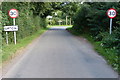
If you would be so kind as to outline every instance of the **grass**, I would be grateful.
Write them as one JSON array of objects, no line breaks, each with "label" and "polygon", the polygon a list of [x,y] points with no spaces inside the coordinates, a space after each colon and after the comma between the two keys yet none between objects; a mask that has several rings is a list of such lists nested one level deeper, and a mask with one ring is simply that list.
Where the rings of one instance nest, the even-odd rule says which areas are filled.
[{"label": "grass", "polygon": [[117,69],[119,68],[118,65],[119,67],[118,62],[118,55],[116,54],[116,50],[115,49],[107,48],[106,48],[101,45],[102,43],[102,41],[94,41],[92,37],[90,35],[86,34],[82,34],[81,36],[85,37],[87,39],[93,44],[94,48],[99,54],[100,55],[104,57],[104,60],[105,58],[109,65],[110,64],[113,68],[113,69],[119,72],[120,74],[120,71]]},{"label": "grass", "polygon": [[21,50],[19,49],[24,48],[36,38],[48,29],[42,29],[40,30],[34,34],[25,38],[18,41],[17,40],[17,44],[15,46],[14,44],[4,45],[2,48],[2,55],[1,54],[0,57],[2,56],[2,59],[3,62],[9,60],[11,57],[13,55],[17,52],[15,51]]},{"label": "grass", "polygon": [[69,26],[72,27],[72,25],[49,25],[47,26],[48,28],[55,27],[65,26]]},{"label": "grass", "polygon": [[99,54],[100,55],[101,55],[105,58],[109,65],[110,64],[114,69],[115,70],[119,73],[120,73],[119,67],[117,66],[119,66],[118,63],[118,55],[116,54],[116,50],[114,49],[106,48],[102,46],[102,41],[94,41],[93,37],[91,35],[84,33],[86,34],[82,34],[79,32],[74,31],[72,28],[68,28],[67,30],[72,33],[72,34],[77,36],[81,36],[85,37],[89,42],[90,40],[90,42],[94,47],[94,48]]}]

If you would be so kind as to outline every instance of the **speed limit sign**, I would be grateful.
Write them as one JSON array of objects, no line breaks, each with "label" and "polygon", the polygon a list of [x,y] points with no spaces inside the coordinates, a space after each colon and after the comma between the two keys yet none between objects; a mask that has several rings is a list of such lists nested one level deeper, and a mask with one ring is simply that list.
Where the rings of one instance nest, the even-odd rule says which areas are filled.
[{"label": "speed limit sign", "polygon": [[[12,18],[13,18],[13,26],[15,26],[15,20],[18,16],[18,10],[16,9],[11,9],[8,11],[8,15]],[[16,45],[16,31],[14,31],[14,41]],[[6,34],[7,36],[7,31]],[[7,42],[8,44],[8,39]],[[7,39],[7,38],[6,37],[6,39]]]},{"label": "speed limit sign", "polygon": [[8,13],[8,15],[12,18],[17,18],[18,16],[18,10],[16,9],[10,9]]},{"label": "speed limit sign", "polygon": [[110,35],[112,32],[112,19],[116,17],[117,13],[115,9],[111,8],[107,11],[107,15],[110,19]]},{"label": "speed limit sign", "polygon": [[107,13],[108,17],[112,19],[113,18],[115,18],[117,13],[115,9],[111,8],[107,11]]}]

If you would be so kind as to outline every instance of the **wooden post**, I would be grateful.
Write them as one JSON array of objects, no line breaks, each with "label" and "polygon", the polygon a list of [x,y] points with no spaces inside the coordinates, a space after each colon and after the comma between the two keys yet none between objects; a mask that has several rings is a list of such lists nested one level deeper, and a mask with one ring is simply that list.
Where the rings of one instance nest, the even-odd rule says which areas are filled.
[{"label": "wooden post", "polygon": [[8,46],[8,32],[6,32],[6,43]]}]

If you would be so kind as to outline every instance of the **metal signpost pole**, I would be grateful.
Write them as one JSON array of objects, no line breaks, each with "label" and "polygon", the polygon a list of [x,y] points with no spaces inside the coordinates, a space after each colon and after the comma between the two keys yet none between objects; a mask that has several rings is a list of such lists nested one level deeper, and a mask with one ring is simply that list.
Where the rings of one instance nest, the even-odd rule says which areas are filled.
[{"label": "metal signpost pole", "polygon": [[[16,32],[14,30],[14,42],[16,46]],[[15,18],[13,18],[13,24],[15,27]]]},{"label": "metal signpost pole", "polygon": [[112,17],[110,20],[110,35],[112,32]]},{"label": "metal signpost pole", "polygon": [[7,28],[8,31],[14,31],[14,42],[16,46],[16,30],[17,26],[15,26],[15,18],[19,17],[18,16],[18,10],[16,9],[10,9],[8,13],[8,14],[12,19],[13,17],[13,26],[5,26],[7,27],[12,27],[10,28],[11,29]]},{"label": "metal signpost pole", "polygon": [[110,32],[108,33],[112,34],[112,19],[115,18],[117,13],[115,9],[111,8],[107,11],[107,15],[110,19]]}]

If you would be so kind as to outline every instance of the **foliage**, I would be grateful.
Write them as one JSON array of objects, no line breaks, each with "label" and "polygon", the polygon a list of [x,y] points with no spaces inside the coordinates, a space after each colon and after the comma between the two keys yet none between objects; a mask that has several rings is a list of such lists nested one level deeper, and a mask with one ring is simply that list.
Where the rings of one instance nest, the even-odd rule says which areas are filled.
[{"label": "foliage", "polygon": [[[2,52],[2,26],[1,28],[2,24],[1,21],[2,23],[2,15],[1,6],[1,2],[0,4],[0,53],[3,53]],[[2,58],[0,56],[0,65],[2,65],[1,63],[2,59],[1,61]],[[0,54],[0,55],[1,55],[2,54]]]},{"label": "foliage", "polygon": [[[120,67],[120,63],[117,62],[120,61],[120,19],[120,3],[116,2],[108,3],[102,2],[104,3],[96,3],[98,2],[90,3],[87,2],[83,4],[78,3],[64,2],[22,2],[3,2],[2,5],[2,16],[0,14],[0,18],[2,17],[2,26],[9,25],[13,25],[13,21],[12,20],[8,15],[8,10],[11,10],[9,9],[14,8],[18,10],[19,12],[19,16],[16,20],[16,25],[19,25],[19,30],[17,33],[17,39],[19,43],[19,40],[23,40],[27,37],[31,35],[32,35],[40,30],[41,30],[47,26],[46,18],[48,15],[52,15],[54,17],[52,23],[54,25],[59,23],[56,21],[60,20],[64,21],[64,25],[66,16],[68,16],[68,18],[72,18],[73,22],[71,23],[74,23],[73,28],[69,29],[73,33],[77,35],[82,34],[88,35],[87,38],[91,40],[94,44],[97,51],[107,59],[107,60],[114,68],[115,69],[120,72],[120,69],[117,67]],[[109,19],[106,14],[106,13],[109,8],[114,8],[116,9],[118,13],[116,18],[113,19],[113,31],[111,35],[109,33]],[[9,36],[9,42],[11,46],[13,42],[13,34],[12,32],[8,32]],[[5,37],[5,33],[4,30],[2,34],[3,46],[6,46]],[[56,16],[53,14],[57,13],[58,15]],[[69,22],[71,21],[69,20],[68,20]],[[1,10],[0,12],[1,14]]]},{"label": "foliage", "polygon": [[76,2],[78,3],[74,2],[64,2],[66,3],[62,3],[62,6],[60,10],[68,16],[73,17],[78,10],[80,6],[80,3]]},{"label": "foliage", "polygon": [[[108,2],[100,3],[95,2],[93,3],[86,3],[83,5],[81,5],[80,9],[79,9],[74,18],[74,23],[73,27],[71,31],[74,33],[74,32],[79,35],[80,34],[90,34],[88,35],[93,37],[92,38],[97,45],[96,47],[95,45],[95,49],[97,46],[97,49],[96,50],[107,59],[108,63],[110,63],[114,68],[115,69],[119,72],[120,72],[119,68],[120,66],[119,62],[120,60],[120,35],[119,37],[120,33],[120,3],[106,3]],[[106,13],[109,8],[114,8],[116,9],[118,14],[117,13],[117,17],[113,19],[113,26],[112,31],[113,31],[111,35],[109,33],[109,19],[106,14]]]},{"label": "foliage", "polygon": [[[4,30],[2,33],[2,38],[0,35],[0,39],[2,39],[2,53],[4,54],[0,54],[0,58],[2,55],[2,60],[5,61],[7,60],[16,53],[16,51],[22,48],[23,47],[24,47],[32,41],[32,40],[43,32],[43,28],[46,28],[47,24],[46,22],[46,18],[41,18],[43,17],[39,15],[35,15],[34,12],[34,10],[32,9],[34,9],[36,4],[35,4],[28,2],[3,2],[1,6],[2,6],[2,11],[0,11],[1,14],[2,12],[2,15],[0,15],[0,18],[2,18],[2,22],[1,20],[2,24],[0,25],[4,26],[8,26],[13,25],[13,21],[8,15],[8,11],[13,8],[17,9],[19,11],[19,15],[17,19],[16,17],[16,25],[18,25],[19,29],[17,32],[17,45],[15,45],[13,44],[14,40],[13,36],[13,32],[8,32],[9,40],[9,45],[6,45],[6,36]],[[44,4],[44,8],[46,5],[47,4]],[[40,4],[42,4],[41,2]]]},{"label": "foliage", "polygon": [[[19,12],[19,16],[20,17],[16,18],[16,25],[20,26],[19,27],[19,30],[17,32],[17,40],[22,39],[33,34],[34,33],[44,27],[44,29],[47,25],[46,24],[46,19],[44,18],[40,18],[42,17],[38,15],[34,15],[34,13],[32,9],[34,8],[35,4],[28,2],[3,2],[2,5],[2,18],[3,16],[2,21],[2,26],[9,25],[13,25],[12,17],[11,19],[8,15],[8,11],[13,8],[17,9]],[[13,43],[13,32],[8,32],[9,36],[9,43]],[[2,34],[3,36],[3,46],[5,43],[5,34],[4,30]],[[44,8],[45,6],[47,4],[44,4]]]},{"label": "foliage", "polygon": [[59,2],[53,2],[55,3],[49,2],[34,2],[32,3],[34,6],[32,9],[34,13],[34,15],[38,15],[42,17],[42,18],[46,18],[47,16],[52,14],[52,12],[61,8],[60,4],[61,6],[61,3]]},{"label": "foliage", "polygon": [[67,18],[67,25],[72,25],[70,24],[74,22],[72,22],[73,17],[79,8],[81,6],[79,4],[81,3],[69,2],[64,2],[58,3],[54,2],[56,3],[51,3],[52,9],[53,10],[48,12],[52,14],[49,15],[53,16],[53,17],[52,21],[48,21],[48,23],[51,23],[53,25],[59,25],[59,21],[58,23],[59,20],[63,22],[60,24],[65,25],[66,23],[66,16]]}]

